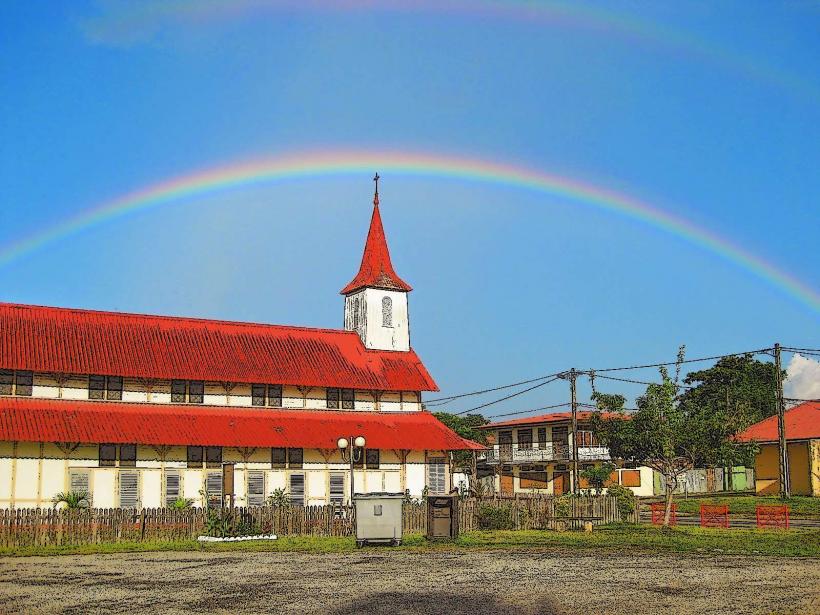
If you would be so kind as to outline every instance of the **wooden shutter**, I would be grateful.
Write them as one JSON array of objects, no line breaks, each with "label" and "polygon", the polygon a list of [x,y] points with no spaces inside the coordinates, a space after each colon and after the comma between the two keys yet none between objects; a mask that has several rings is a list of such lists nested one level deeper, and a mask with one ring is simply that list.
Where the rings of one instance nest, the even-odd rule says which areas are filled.
[{"label": "wooden shutter", "polygon": [[249,506],[263,506],[265,498],[265,473],[262,471],[248,471],[248,491],[247,502]]},{"label": "wooden shutter", "polygon": [[305,494],[305,474],[291,474],[289,478],[289,494],[291,505],[298,506],[304,506]]},{"label": "wooden shutter", "polygon": [[222,506],[222,471],[216,472],[208,472],[206,475],[206,492],[208,500],[212,503],[218,506]]},{"label": "wooden shutter", "polygon": [[89,475],[88,471],[82,470],[71,470],[69,474],[69,479],[70,491],[76,493],[84,493],[88,495],[89,507],[91,504],[91,494],[89,484]]},{"label": "wooden shutter", "polygon": [[121,471],[119,474],[119,482],[120,508],[136,508],[139,504],[139,473],[136,471]]},{"label": "wooden shutter", "polygon": [[430,494],[444,494],[446,489],[445,472],[445,464],[443,458],[430,458],[427,465],[428,471],[428,479],[427,484]]},{"label": "wooden shutter", "polygon": [[165,478],[165,502],[166,506],[172,505],[181,495],[181,473],[174,471],[167,471]]},{"label": "wooden shutter", "polygon": [[329,498],[331,504],[343,504],[345,493],[345,473],[330,473],[329,480]]}]

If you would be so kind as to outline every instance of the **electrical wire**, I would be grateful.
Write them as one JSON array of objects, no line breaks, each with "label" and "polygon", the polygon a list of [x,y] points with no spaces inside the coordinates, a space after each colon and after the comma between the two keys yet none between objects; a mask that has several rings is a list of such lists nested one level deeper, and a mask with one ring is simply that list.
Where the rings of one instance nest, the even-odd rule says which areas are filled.
[{"label": "electrical wire", "polygon": [[557,376],[528,388],[495,400],[474,407],[460,412],[454,413],[455,416],[466,414],[502,402],[546,385],[559,379]]},{"label": "electrical wire", "polygon": [[680,362],[676,361],[622,367],[602,368],[604,369],[597,368],[588,371],[594,371],[597,378],[600,372],[625,371],[630,370],[652,368],[652,367],[673,366],[679,363],[683,364],[708,361],[738,356],[761,354],[768,352],[771,348],[760,349],[741,352],[690,359],[686,359]]},{"label": "electrical wire", "polygon": [[432,404],[435,405],[439,402],[450,401],[460,398],[488,393],[524,385],[543,380],[557,376],[560,372],[555,373],[524,381],[504,385],[478,391],[474,391],[451,396],[425,400],[425,404],[428,405]]},{"label": "electrical wire", "polygon": [[[658,384],[646,381],[609,376],[604,375],[600,375],[596,373],[596,377],[617,381],[629,383],[645,385]],[[696,388],[689,385],[677,384],[676,386],[687,389],[691,389]]]}]

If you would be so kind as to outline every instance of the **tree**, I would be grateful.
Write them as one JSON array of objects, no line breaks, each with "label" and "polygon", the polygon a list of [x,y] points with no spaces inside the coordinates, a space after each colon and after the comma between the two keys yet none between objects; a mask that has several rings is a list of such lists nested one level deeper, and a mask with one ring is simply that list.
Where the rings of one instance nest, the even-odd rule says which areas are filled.
[{"label": "tree", "polygon": [[711,453],[706,461],[707,465],[736,466],[750,463],[750,449],[732,445],[732,438],[750,425],[776,413],[776,369],[774,364],[757,361],[751,354],[722,358],[711,368],[689,373],[683,382],[695,386],[681,394],[680,403],[686,407],[688,413],[702,415],[702,423],[712,423],[709,428],[701,433],[701,437],[710,438],[709,449]]},{"label": "tree", "polygon": [[595,491],[596,495],[600,495],[608,482],[612,473],[615,469],[614,465],[610,463],[604,463],[599,466],[591,466],[587,468],[580,473],[581,478],[585,479],[588,483]]},{"label": "tree", "polygon": [[608,447],[613,458],[631,460],[652,468],[662,474],[666,483],[664,526],[669,526],[673,494],[681,474],[697,465],[708,464],[721,456],[733,455],[739,457],[748,455],[749,445],[736,442],[726,435],[724,428],[708,413],[699,411],[696,406],[680,403],[678,381],[684,350],[681,346],[674,381],[665,367],[660,368],[662,383],[648,385],[645,394],[637,399],[637,411],[627,415],[620,406],[608,406],[599,399],[598,403],[603,409],[615,412],[615,416],[595,412],[593,426],[602,442]]}]

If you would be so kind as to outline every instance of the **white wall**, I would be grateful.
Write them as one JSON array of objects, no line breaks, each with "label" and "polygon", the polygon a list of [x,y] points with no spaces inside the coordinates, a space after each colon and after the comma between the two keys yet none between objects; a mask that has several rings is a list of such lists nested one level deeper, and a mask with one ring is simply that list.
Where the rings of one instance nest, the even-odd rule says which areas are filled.
[{"label": "white wall", "polygon": [[[370,288],[366,288],[345,297],[345,321],[344,326],[345,330],[357,331],[366,348],[373,349],[399,351],[409,351],[410,345],[408,297],[406,292]],[[383,326],[382,302],[385,297],[389,297],[392,302],[392,326]],[[357,300],[359,307],[358,327],[355,326],[355,307]]]}]

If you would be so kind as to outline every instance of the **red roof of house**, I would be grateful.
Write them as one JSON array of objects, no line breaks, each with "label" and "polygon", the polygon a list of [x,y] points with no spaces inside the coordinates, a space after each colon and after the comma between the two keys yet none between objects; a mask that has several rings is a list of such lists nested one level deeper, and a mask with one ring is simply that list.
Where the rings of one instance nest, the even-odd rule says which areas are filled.
[{"label": "red roof of house", "polygon": [[79,401],[10,397],[0,399],[0,441],[95,443],[134,443],[148,445],[184,445],[250,447],[287,447],[337,449],[337,438],[363,435],[369,448],[419,450],[479,450],[485,447],[460,437],[428,412],[396,413],[373,413],[345,411],[260,409],[214,406],[202,406],[95,401]]},{"label": "red roof of house", "polygon": [[173,317],[141,315],[0,303],[0,368],[62,373],[113,375],[138,378],[179,379],[333,387],[395,391],[437,391],[437,386],[414,351],[401,352],[366,349],[356,332]]},{"label": "red roof of house", "polygon": [[341,294],[346,295],[364,287],[370,287],[409,292],[413,289],[398,276],[393,268],[379,210],[378,192],[374,199],[374,207],[369,230],[359,271],[352,281],[341,290]]},{"label": "red roof of house", "polygon": [[[784,415],[785,433],[787,440],[802,440],[820,438],[820,402],[807,402],[787,410]],[[749,427],[736,437],[741,441],[775,442],[779,440],[777,415],[767,418]]]},{"label": "red roof of house", "polygon": [[[553,413],[486,424],[480,427],[482,429],[490,429],[502,427],[508,427],[532,425],[567,421],[571,420],[571,412],[558,412]],[[592,417],[593,411],[577,411],[577,420],[582,421],[588,421]],[[619,417],[624,415],[613,413],[601,413],[605,418],[610,417]]]}]

